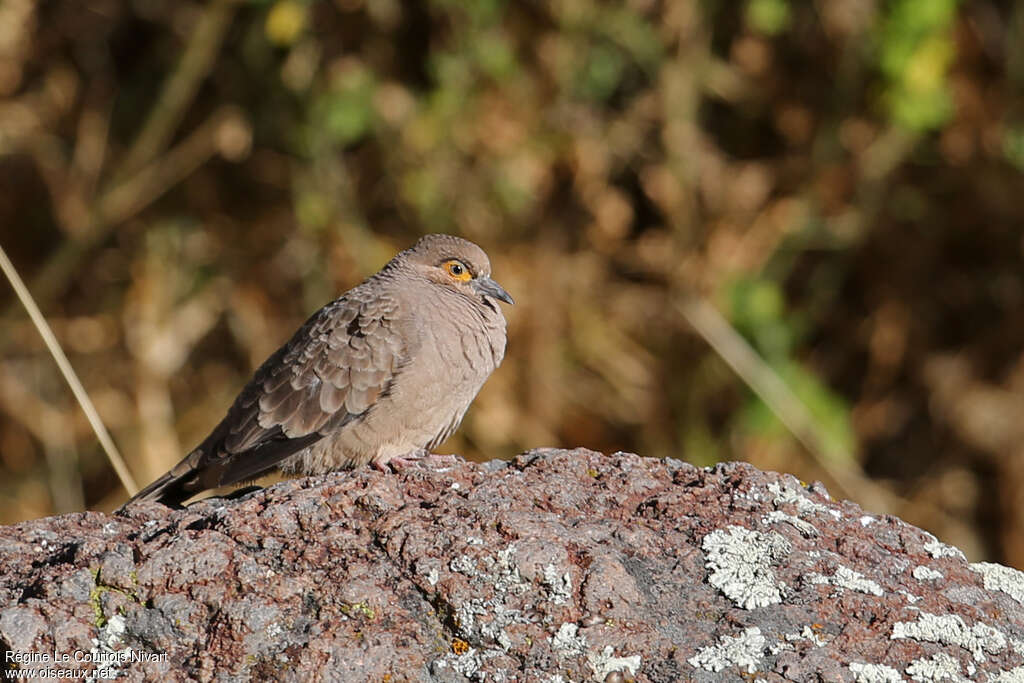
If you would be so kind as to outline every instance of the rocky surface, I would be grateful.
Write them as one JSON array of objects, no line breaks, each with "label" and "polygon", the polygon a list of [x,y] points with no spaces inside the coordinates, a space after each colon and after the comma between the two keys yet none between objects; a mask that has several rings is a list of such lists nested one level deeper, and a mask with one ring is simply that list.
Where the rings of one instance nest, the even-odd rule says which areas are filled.
[{"label": "rocky surface", "polygon": [[129,680],[555,681],[1024,681],[1024,574],[998,565],[968,564],[960,552],[895,518],[868,515],[854,504],[833,502],[821,488],[738,463],[707,469],[624,454],[547,450],[523,454],[510,463],[463,464],[444,470],[383,474],[367,469],[290,481],[232,500],[210,499],[176,511],[154,504],[137,505],[124,516],[73,514],[0,528],[0,644],[21,668],[98,669],[98,675]]}]

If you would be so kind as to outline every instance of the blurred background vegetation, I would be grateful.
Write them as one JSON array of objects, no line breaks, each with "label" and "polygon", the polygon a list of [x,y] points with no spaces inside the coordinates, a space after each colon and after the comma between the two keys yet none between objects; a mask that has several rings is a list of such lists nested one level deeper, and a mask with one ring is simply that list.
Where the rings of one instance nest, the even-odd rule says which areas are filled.
[{"label": "blurred background vegetation", "polygon": [[[538,446],[577,446],[683,458],[700,465],[739,459],[825,483],[834,494],[921,525],[978,558],[1024,567],[1024,98],[1024,5],[983,0],[663,0],[518,2],[358,0],[1,0],[0,5],[0,242],[27,281],[141,484],[170,467],[214,426],[249,375],[311,312],[371,273],[424,232],[460,233],[490,251],[496,277],[514,295],[508,355],[444,450],[486,460]],[[126,495],[25,313],[5,283],[0,297],[0,523],[83,509],[112,509]]]}]

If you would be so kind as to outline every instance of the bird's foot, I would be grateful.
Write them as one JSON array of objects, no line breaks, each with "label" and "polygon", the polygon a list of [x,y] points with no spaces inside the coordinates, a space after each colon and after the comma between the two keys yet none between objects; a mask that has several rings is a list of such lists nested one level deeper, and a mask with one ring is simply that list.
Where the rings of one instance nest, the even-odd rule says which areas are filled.
[{"label": "bird's foot", "polygon": [[433,454],[423,448],[406,455],[392,458],[383,464],[374,463],[374,466],[384,472],[388,467],[396,473],[411,469],[432,469],[443,466],[453,466],[462,460],[457,456],[452,454]]}]

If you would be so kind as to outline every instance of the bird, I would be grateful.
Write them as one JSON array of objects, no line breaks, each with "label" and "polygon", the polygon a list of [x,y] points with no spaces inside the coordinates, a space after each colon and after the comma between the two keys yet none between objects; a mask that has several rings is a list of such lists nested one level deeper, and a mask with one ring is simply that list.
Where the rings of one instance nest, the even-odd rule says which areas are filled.
[{"label": "bird", "polygon": [[382,269],[313,314],[288,341],[259,367],[212,432],[175,466],[131,498],[121,509],[143,499],[177,507],[201,491],[253,480],[277,468],[287,474],[318,474],[370,464],[379,470],[399,469],[429,461],[432,451],[458,428],[472,400],[503,359],[506,348],[506,321],[498,302],[513,304],[513,298],[491,276],[491,263],[482,248],[463,238],[445,234],[428,234],[392,258]]}]

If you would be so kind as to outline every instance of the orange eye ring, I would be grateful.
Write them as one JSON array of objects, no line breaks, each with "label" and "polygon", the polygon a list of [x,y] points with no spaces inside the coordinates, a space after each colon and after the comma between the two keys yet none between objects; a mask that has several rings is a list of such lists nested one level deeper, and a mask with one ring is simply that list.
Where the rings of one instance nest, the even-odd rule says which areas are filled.
[{"label": "orange eye ring", "polygon": [[471,280],[472,276],[468,268],[460,261],[456,259],[452,259],[444,262],[444,267],[449,276],[458,281],[465,282]]}]

